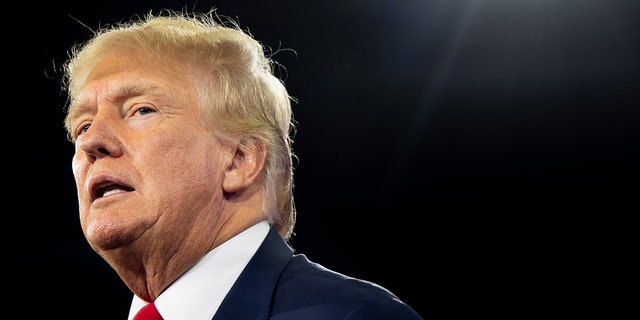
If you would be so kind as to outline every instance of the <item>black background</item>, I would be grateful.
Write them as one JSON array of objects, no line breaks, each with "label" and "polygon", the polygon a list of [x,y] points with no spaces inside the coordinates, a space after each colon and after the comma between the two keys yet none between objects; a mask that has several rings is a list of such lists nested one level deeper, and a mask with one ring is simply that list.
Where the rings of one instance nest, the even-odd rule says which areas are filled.
[{"label": "black background", "polygon": [[[96,298],[105,306],[93,319],[126,319],[131,294],[107,264],[91,251],[80,230],[71,165],[73,146],[66,138],[62,123],[65,98],[54,68],[66,59],[66,50],[76,41],[86,38],[91,28],[162,8],[207,10],[214,5],[220,14],[232,17],[264,44],[281,51],[273,57],[286,68],[286,85],[299,102],[293,105],[297,126],[294,149],[299,159],[295,172],[295,194],[299,217],[291,245],[314,261],[346,274],[383,284],[427,319],[441,312],[450,315],[467,312],[489,315],[505,313],[505,305],[531,313],[552,306],[566,306],[576,291],[592,291],[593,280],[582,282],[594,274],[592,252],[607,256],[604,243],[612,237],[625,241],[628,235],[626,218],[637,214],[640,143],[638,100],[640,93],[639,3],[635,1],[564,0],[480,1],[415,0],[221,1],[53,1],[37,5],[30,2],[5,4],[2,85],[5,139],[11,146],[4,149],[7,211],[3,239],[8,290],[19,300],[47,300],[47,308],[26,308],[74,320]],[[11,311],[25,308],[17,302],[6,307]]]}]

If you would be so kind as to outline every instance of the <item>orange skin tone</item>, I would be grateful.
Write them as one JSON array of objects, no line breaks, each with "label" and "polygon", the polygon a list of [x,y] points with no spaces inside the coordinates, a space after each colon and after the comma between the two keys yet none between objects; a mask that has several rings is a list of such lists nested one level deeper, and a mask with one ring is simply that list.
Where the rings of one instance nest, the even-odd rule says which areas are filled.
[{"label": "orange skin tone", "polygon": [[265,148],[259,142],[241,146],[237,141],[221,140],[201,117],[194,87],[205,75],[187,65],[162,63],[134,53],[105,55],[87,74],[70,111],[75,149],[72,166],[77,189],[81,228],[91,247],[112,266],[134,294],[147,301],[152,301],[210,250],[259,221],[264,220],[265,215],[261,208],[263,193],[257,178],[264,166]]}]

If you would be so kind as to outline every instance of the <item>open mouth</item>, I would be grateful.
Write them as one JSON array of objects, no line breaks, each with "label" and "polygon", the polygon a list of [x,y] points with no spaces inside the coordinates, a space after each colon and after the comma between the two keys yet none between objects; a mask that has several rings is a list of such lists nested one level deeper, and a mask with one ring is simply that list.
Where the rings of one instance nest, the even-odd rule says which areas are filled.
[{"label": "open mouth", "polygon": [[95,192],[94,199],[96,199],[110,195],[123,192],[129,192],[134,190],[133,188],[113,183],[108,183],[110,184],[103,185],[97,188]]}]

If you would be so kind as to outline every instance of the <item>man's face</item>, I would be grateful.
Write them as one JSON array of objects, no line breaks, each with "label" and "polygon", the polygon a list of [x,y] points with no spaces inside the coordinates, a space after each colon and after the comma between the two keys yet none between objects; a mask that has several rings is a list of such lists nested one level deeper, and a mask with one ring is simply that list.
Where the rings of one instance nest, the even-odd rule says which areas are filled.
[{"label": "man's face", "polygon": [[125,60],[120,54],[106,57],[93,67],[82,85],[70,112],[75,149],[72,165],[78,193],[80,220],[83,231],[91,246],[101,255],[108,250],[130,247],[147,250],[166,251],[169,255],[183,245],[194,250],[206,250],[195,246],[207,246],[206,234],[217,221],[222,210],[222,193],[221,177],[232,154],[229,149],[216,138],[200,116],[194,88],[195,80],[193,70],[130,55]]}]

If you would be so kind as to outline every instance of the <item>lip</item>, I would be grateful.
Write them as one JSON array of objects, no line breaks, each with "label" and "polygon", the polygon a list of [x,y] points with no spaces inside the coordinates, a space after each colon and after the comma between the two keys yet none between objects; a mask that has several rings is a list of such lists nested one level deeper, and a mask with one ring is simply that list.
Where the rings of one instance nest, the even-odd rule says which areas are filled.
[{"label": "lip", "polygon": [[91,202],[103,197],[105,193],[110,190],[117,189],[121,189],[128,192],[136,190],[129,183],[123,180],[108,174],[99,174],[94,176],[89,179],[88,189],[91,196]]}]

